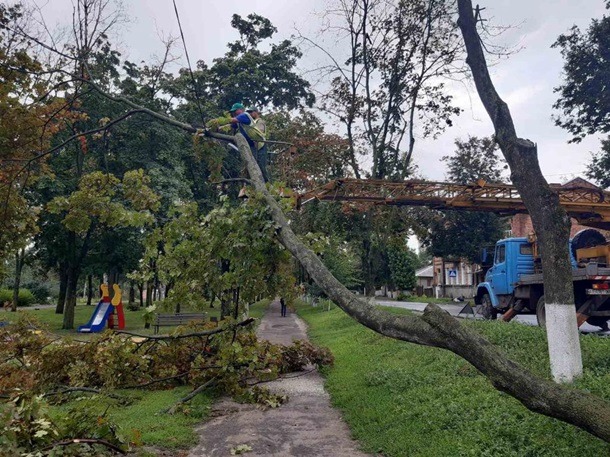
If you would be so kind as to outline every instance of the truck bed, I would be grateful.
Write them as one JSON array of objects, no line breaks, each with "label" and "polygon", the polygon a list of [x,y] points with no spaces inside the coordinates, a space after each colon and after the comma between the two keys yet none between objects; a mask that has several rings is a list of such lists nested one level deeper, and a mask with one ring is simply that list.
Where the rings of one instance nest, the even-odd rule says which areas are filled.
[{"label": "truck bed", "polygon": [[[598,264],[591,263],[583,267],[573,269],[572,276],[573,274],[573,281],[600,280],[610,279],[610,268],[606,267],[599,267]],[[541,284],[543,281],[543,273],[536,273],[534,274],[526,274],[522,275],[517,283],[519,285],[524,285]]]}]

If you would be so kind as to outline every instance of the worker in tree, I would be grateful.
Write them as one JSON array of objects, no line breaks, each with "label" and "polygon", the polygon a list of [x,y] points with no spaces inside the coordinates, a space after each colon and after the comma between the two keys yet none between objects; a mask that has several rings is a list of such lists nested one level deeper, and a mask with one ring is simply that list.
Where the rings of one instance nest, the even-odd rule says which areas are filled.
[{"label": "worker in tree", "polygon": [[266,159],[264,163],[259,162],[259,155],[258,153],[259,147],[264,147],[265,135],[256,127],[254,118],[250,114],[246,112],[245,107],[242,103],[234,103],[230,110],[230,115],[212,120],[207,123],[209,130],[213,132],[230,132],[235,133],[238,131],[243,134],[249,145],[252,153],[258,164],[261,169],[265,182],[268,181],[266,166]]},{"label": "worker in tree", "polygon": [[[268,153],[267,144],[264,142],[257,142],[257,154],[256,158],[265,178],[265,181],[268,181],[267,167],[268,161]],[[257,130],[261,132],[264,138],[268,138],[268,133],[266,123],[262,117],[259,109],[252,107],[246,111],[254,121],[254,126]]]}]

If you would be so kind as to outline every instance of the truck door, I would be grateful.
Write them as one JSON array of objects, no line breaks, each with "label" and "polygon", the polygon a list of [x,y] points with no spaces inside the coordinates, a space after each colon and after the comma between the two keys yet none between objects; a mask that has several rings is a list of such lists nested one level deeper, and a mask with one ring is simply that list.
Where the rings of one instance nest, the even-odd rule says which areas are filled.
[{"label": "truck door", "polygon": [[488,272],[491,273],[490,282],[493,290],[496,296],[510,294],[509,287],[506,252],[506,242],[496,245],[493,268]]}]

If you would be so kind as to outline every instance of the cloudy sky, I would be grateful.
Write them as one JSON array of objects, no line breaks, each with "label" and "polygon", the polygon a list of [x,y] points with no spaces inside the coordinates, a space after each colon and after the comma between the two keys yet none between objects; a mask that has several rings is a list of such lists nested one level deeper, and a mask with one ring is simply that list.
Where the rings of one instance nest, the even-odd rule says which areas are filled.
[{"label": "cloudy sky", "polygon": [[[501,37],[502,44],[521,48],[519,52],[497,63],[490,72],[500,94],[508,103],[514,118],[519,136],[537,142],[542,171],[550,182],[562,182],[582,174],[591,152],[599,148],[599,138],[590,138],[577,145],[567,144],[569,134],[554,125],[551,118],[554,99],[553,88],[560,83],[562,63],[558,50],[550,47],[559,35],[575,24],[585,29],[592,18],[602,16],[605,12],[603,0],[486,0],[481,0],[480,5],[486,7],[484,17],[492,18],[495,23],[515,26]],[[215,0],[177,0],[187,44],[192,61],[203,59],[208,62],[224,54],[226,43],[235,39],[237,35],[229,25],[233,12],[244,16],[252,12],[268,17],[278,29],[278,38],[291,37],[297,27],[303,34],[314,37],[321,24],[320,16],[330,0],[310,0],[298,2],[287,0],[251,0],[247,2],[230,2]],[[130,20],[120,33],[121,52],[133,61],[146,60],[161,52],[161,36],[170,34],[177,35],[178,29],[171,0],[123,0]],[[445,170],[439,158],[452,152],[454,139],[475,135],[488,135],[492,133],[492,126],[473,89],[456,84],[450,89],[464,111],[453,127],[436,140],[419,140],[416,147],[415,159],[423,175],[430,179],[444,180]],[[36,0],[51,27],[71,20],[72,0]],[[305,56],[301,63],[301,70],[305,71],[322,63],[322,56],[311,53]]]}]

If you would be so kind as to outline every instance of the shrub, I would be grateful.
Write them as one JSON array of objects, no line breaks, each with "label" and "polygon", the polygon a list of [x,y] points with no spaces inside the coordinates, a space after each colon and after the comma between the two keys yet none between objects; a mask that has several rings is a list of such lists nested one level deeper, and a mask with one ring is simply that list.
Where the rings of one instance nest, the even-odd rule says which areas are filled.
[{"label": "shrub", "polygon": [[[30,290],[20,288],[18,298],[17,306],[30,306],[35,303],[36,303],[36,299]],[[4,303],[7,301],[12,302],[13,296],[13,289],[0,289],[0,303]]]},{"label": "shrub", "polygon": [[35,303],[46,303],[51,295],[51,292],[48,286],[43,283],[30,282],[23,284],[25,289],[31,291],[35,299]]}]

